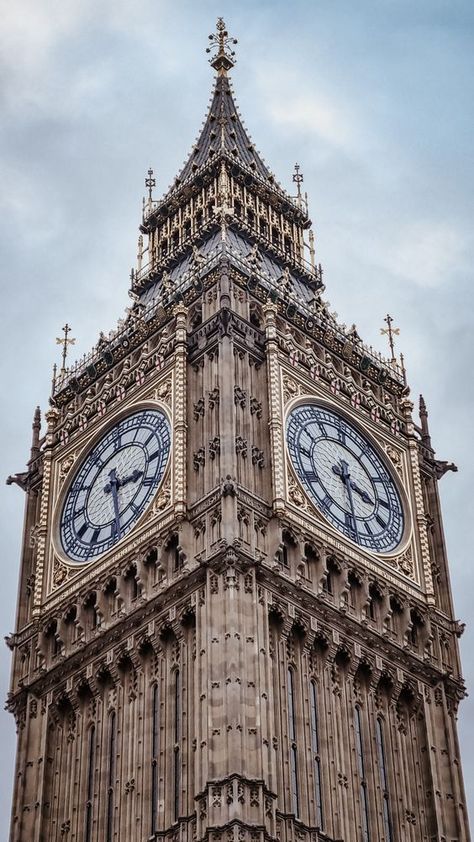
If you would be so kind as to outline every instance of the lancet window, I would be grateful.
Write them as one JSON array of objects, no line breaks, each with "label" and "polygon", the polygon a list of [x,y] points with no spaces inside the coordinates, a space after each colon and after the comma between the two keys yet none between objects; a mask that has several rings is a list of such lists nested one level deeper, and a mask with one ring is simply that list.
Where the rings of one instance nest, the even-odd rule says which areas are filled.
[{"label": "lancet window", "polygon": [[295,689],[293,668],[288,668],[287,683],[288,711],[288,729],[290,756],[290,785],[292,810],[297,818],[299,815],[299,791],[298,778],[297,755],[297,738],[295,700]]},{"label": "lancet window", "polygon": [[85,842],[91,842],[92,834],[93,803],[94,791],[95,752],[95,727],[93,724],[89,729],[88,733],[87,756],[87,780],[85,818]]},{"label": "lancet window", "polygon": [[393,841],[389,802],[388,780],[384,736],[384,723],[382,717],[378,716],[376,720],[376,739],[378,762],[379,767],[381,791],[383,800],[383,817],[385,838],[386,842],[391,842]]},{"label": "lancet window", "polygon": [[175,733],[174,756],[173,760],[174,764],[174,820],[177,821],[179,817],[180,803],[180,768],[181,758],[180,753],[181,731],[181,680],[180,671],[176,669],[174,677],[174,703]]},{"label": "lancet window", "polygon": [[113,836],[114,793],[115,781],[115,767],[116,745],[116,716],[115,711],[111,711],[109,715],[108,728],[108,750],[107,797],[106,820],[106,842],[112,842]]},{"label": "lancet window", "polygon": [[354,721],[355,743],[360,789],[360,804],[361,814],[362,836],[363,842],[370,842],[369,823],[369,814],[367,784],[363,743],[362,728],[362,721],[361,708],[357,704],[354,711]]},{"label": "lancet window", "polygon": [[320,743],[319,734],[318,703],[318,694],[316,682],[314,680],[310,682],[311,727],[311,741],[313,760],[314,783],[315,789],[316,823],[317,827],[323,828],[323,807],[322,796],[321,773]]},{"label": "lancet window", "polygon": [[159,777],[158,774],[159,752],[159,689],[157,684],[154,684],[152,690],[152,698],[151,749],[152,758],[151,765],[151,834],[155,833],[157,828],[158,786]]}]

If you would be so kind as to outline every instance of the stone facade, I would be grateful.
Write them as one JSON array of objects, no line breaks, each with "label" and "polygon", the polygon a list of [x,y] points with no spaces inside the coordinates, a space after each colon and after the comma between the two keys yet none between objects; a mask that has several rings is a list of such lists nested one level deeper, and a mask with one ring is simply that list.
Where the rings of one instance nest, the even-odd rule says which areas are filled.
[{"label": "stone facade", "polygon": [[[457,641],[463,629],[454,621],[437,485],[447,465],[434,459],[423,402],[418,426],[401,370],[364,347],[355,330],[338,325],[322,299],[321,269],[303,260],[305,233],[311,226],[304,203],[285,194],[253,148],[235,106],[227,74],[233,63],[224,26],[218,24],[215,95],[203,131],[183,172],[163,201],[145,203],[129,317],[108,337],[102,337],[87,360],[57,379],[43,439],[36,412],[28,471],[11,478],[27,492],[16,631],[8,641],[14,655],[10,705],[19,734],[10,842],[103,842],[159,839],[220,842],[304,842],[467,842],[469,835],[456,729],[456,709],[464,694]],[[291,467],[284,442],[287,411],[307,397],[336,407],[367,432],[395,473],[410,524],[399,550],[380,557],[336,533],[306,496]],[[155,498],[130,534],[92,563],[74,566],[65,556],[57,536],[62,500],[77,466],[101,433],[132,409],[159,407],[171,421],[173,446],[168,468]]]}]

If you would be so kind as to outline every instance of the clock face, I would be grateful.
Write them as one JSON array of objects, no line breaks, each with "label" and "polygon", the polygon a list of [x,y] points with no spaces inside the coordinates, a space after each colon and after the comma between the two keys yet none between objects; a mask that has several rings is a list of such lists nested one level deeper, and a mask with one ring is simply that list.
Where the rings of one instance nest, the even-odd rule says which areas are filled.
[{"label": "clock face", "polygon": [[317,403],[309,403],[295,407],[288,416],[286,427],[287,446],[293,467],[300,482],[313,503],[331,524],[352,540],[371,551],[379,553],[388,553],[394,550],[401,541],[404,529],[404,516],[400,496],[391,474],[376,449],[364,435],[341,415]]},{"label": "clock face", "polygon": [[63,550],[70,559],[76,562],[87,562],[110,549],[130,531],[153,497],[163,477],[170,450],[170,425],[165,415],[157,409],[144,409],[124,417],[102,437],[85,458],[76,474],[65,498],[60,521],[60,539]]}]

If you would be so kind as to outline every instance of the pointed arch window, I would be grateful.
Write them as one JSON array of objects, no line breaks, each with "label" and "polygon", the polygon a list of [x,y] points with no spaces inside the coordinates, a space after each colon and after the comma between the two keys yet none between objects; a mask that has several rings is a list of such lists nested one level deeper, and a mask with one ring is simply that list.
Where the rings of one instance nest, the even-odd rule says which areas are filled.
[{"label": "pointed arch window", "polygon": [[362,733],[362,719],[360,706],[356,704],[354,715],[355,744],[360,787],[361,822],[362,826],[362,842],[370,842],[369,825],[368,794],[367,791],[367,784],[365,768],[365,762]]},{"label": "pointed arch window", "polygon": [[382,717],[378,716],[376,720],[376,740],[381,789],[383,801],[383,817],[385,838],[386,842],[392,842],[393,838],[390,811],[386,758],[384,736],[384,723]]},{"label": "pointed arch window", "polygon": [[287,683],[289,744],[290,752],[290,783],[292,810],[297,818],[299,815],[299,793],[298,778],[297,755],[297,745],[295,701],[295,696],[294,675],[292,667],[288,668]]},{"label": "pointed arch window", "polygon": [[174,760],[174,820],[178,821],[179,817],[180,803],[180,764],[181,760],[180,755],[181,729],[181,680],[180,671],[176,670],[175,675],[174,698],[175,729]]},{"label": "pointed arch window", "polygon": [[159,689],[157,684],[154,684],[152,690],[152,728],[151,732],[152,742],[151,792],[151,833],[154,834],[157,830],[158,787],[159,740]]},{"label": "pointed arch window", "polygon": [[108,749],[107,782],[107,797],[106,820],[106,842],[112,842],[113,836],[114,800],[115,776],[116,742],[116,715],[115,711],[111,711],[108,720]]},{"label": "pointed arch window", "polygon": [[92,834],[93,805],[94,787],[95,755],[95,727],[93,724],[89,729],[88,734],[87,757],[87,787],[86,798],[85,821],[85,842],[91,842]]},{"label": "pointed arch window", "polygon": [[318,828],[323,828],[323,806],[322,799],[321,766],[319,732],[318,705],[318,695],[316,683],[313,679],[310,683],[311,726],[311,741],[313,760],[314,780],[315,790],[316,824]]}]

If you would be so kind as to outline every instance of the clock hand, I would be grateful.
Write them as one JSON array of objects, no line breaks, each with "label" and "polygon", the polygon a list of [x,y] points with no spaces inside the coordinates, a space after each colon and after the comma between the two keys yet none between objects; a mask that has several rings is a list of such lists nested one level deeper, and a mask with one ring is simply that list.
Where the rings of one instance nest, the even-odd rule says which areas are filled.
[{"label": "clock hand", "polygon": [[136,482],[139,478],[139,477],[143,475],[143,471],[137,470],[139,469],[134,469],[133,473],[123,479],[118,479],[117,481],[118,487],[122,487],[130,482]]},{"label": "clock hand", "polygon": [[340,461],[340,465],[332,465],[333,474],[334,473],[342,478],[341,479],[346,489],[348,495],[352,518],[354,535],[356,542],[358,539],[358,535],[352,490],[352,483],[350,477],[349,467],[348,464],[345,460],[341,459]]},{"label": "clock hand", "polygon": [[104,493],[112,493],[116,531],[117,538],[120,538],[120,517],[117,491],[119,486],[119,480],[116,475],[116,469],[112,468],[109,474],[109,482],[104,487]]},{"label": "clock hand", "polygon": [[350,483],[351,489],[355,491],[359,494],[363,501],[368,504],[373,504],[373,501],[367,493],[367,492],[359,487],[355,481],[351,480]]}]

